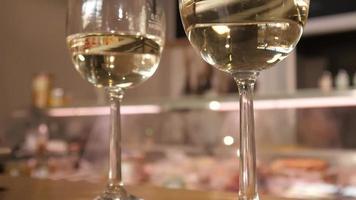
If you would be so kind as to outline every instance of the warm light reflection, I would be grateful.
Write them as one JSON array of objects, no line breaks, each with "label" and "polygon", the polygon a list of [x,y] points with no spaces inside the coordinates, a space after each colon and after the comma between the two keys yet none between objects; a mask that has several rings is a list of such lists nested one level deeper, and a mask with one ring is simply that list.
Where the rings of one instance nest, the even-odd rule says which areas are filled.
[{"label": "warm light reflection", "polygon": [[102,8],[102,1],[100,0],[90,0],[83,3],[82,10],[83,15],[82,13],[83,28],[86,28],[92,20],[92,19],[96,19],[96,21],[101,21],[100,12],[101,14]]},{"label": "warm light reflection", "polygon": [[85,61],[85,57],[84,56],[80,54],[81,55],[78,55],[79,60],[83,62]]},{"label": "warm light reflection", "polygon": [[283,56],[280,52],[279,54],[273,55],[275,56],[266,62],[272,64],[278,61],[279,59],[280,61]]},{"label": "warm light reflection", "polygon": [[219,7],[224,6],[226,7],[227,5],[232,3],[236,3],[236,0],[225,0],[223,1],[211,1],[197,2],[195,8],[195,12],[198,13],[208,11],[212,11],[210,10],[215,9]]},{"label": "warm light reflection", "polygon": [[[120,86],[122,88],[127,88],[133,85],[133,82],[129,82],[127,83],[121,83]],[[127,78],[123,79],[124,80]]]},{"label": "warm light reflection", "polygon": [[226,26],[222,25],[217,25],[219,26],[212,26],[212,29],[217,33],[221,35],[228,33],[230,33],[230,28]]},{"label": "warm light reflection", "polygon": [[233,137],[231,136],[225,136],[223,139],[223,141],[224,145],[229,146],[233,145],[234,143],[235,142]]},{"label": "warm light reflection", "polygon": [[113,63],[115,62],[115,56],[110,56],[109,59],[110,62]]},{"label": "warm light reflection", "polygon": [[[98,116],[109,115],[110,111],[109,107],[86,107],[88,108],[82,107],[84,108],[58,108],[50,109],[48,112],[49,115],[53,117],[59,117],[78,116]],[[121,109],[121,114],[125,115],[144,114],[151,114],[160,113],[162,109],[158,106],[152,105],[143,105],[141,106],[122,106]]]},{"label": "warm light reflection", "polygon": [[310,3],[310,1],[308,0],[294,0],[294,5],[298,5],[297,6],[302,8],[303,10],[308,8]]},{"label": "warm light reflection", "polygon": [[240,157],[240,149],[237,149],[236,152],[237,157]]},{"label": "warm light reflection", "polygon": [[213,101],[209,103],[209,109],[212,110],[216,111],[220,109],[221,107],[221,103],[220,103],[216,101]]},{"label": "warm light reflection", "polygon": [[123,9],[120,7],[118,11],[118,15],[119,19],[123,19],[123,15],[124,17],[123,13]]}]

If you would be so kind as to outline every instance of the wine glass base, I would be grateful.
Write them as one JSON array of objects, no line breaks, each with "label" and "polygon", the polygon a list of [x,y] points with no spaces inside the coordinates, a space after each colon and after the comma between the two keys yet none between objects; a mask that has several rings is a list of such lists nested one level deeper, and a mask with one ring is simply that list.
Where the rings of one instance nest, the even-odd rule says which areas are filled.
[{"label": "wine glass base", "polygon": [[260,200],[258,195],[250,197],[244,196],[240,196],[239,195],[238,200]]},{"label": "wine glass base", "polygon": [[115,188],[106,190],[104,193],[94,199],[95,200],[144,200],[141,198],[139,198],[127,193],[127,192],[124,188],[120,186]]},{"label": "wine glass base", "polygon": [[106,195],[101,195],[94,199],[95,200],[144,200],[141,198],[139,198],[132,195],[125,196],[114,194],[104,194]]}]

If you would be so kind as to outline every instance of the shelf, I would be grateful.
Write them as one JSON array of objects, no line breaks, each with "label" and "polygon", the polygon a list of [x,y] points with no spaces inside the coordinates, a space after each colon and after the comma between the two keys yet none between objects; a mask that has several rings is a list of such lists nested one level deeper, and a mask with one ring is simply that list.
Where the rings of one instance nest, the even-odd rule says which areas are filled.
[{"label": "shelf", "polygon": [[354,30],[356,30],[356,12],[349,12],[351,13],[346,13],[333,15],[318,17],[313,18],[309,19],[305,28],[303,36],[310,36],[326,34],[333,33],[344,32]]},{"label": "shelf", "polygon": [[[230,111],[238,111],[238,99],[237,95],[228,95],[230,96],[208,97],[199,97],[195,96],[191,97],[184,97],[176,99],[161,98],[157,99],[148,99],[130,102],[123,105],[121,111],[123,115],[144,114],[153,114],[167,112],[178,112],[194,110]],[[318,90],[302,90],[293,94],[261,96],[256,96],[255,101],[255,110],[289,109],[312,108],[335,107],[339,107],[356,106],[356,90],[335,91],[325,92]],[[54,117],[96,116],[103,116],[109,114],[109,106],[72,106],[74,107],[54,108],[46,110],[48,115]],[[13,113],[14,117],[22,117],[26,115],[26,111],[20,110]]]}]

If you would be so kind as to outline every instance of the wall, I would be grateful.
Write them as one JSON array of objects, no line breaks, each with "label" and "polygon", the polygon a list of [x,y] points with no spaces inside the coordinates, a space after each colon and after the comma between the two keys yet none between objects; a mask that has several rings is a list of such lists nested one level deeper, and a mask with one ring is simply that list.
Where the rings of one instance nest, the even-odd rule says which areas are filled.
[{"label": "wall", "polygon": [[54,73],[56,85],[62,87],[71,92],[74,98],[89,98],[93,96],[93,91],[91,87],[83,81],[78,80],[78,75],[74,70],[68,56],[65,45],[65,19],[66,1],[30,0],[4,0],[1,5],[0,12],[0,23],[2,26],[0,34],[0,42],[1,46],[0,61],[0,89],[1,93],[0,108],[0,116],[2,120],[6,119],[12,110],[23,107],[27,107],[30,103],[31,95],[31,80],[34,74],[41,71]]}]

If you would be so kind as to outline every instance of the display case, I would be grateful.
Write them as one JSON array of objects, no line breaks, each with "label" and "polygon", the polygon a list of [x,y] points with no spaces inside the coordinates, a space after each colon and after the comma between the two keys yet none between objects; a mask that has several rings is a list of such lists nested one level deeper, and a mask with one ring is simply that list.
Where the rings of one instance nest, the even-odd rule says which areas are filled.
[{"label": "display case", "polygon": [[[236,95],[207,95],[175,98],[149,98],[125,102],[122,108],[123,120],[124,176],[129,184],[150,184],[167,187],[203,190],[237,191],[238,175],[238,104]],[[356,115],[352,110],[356,108],[356,90],[336,91],[324,91],[313,89],[284,94],[257,95],[255,104],[256,110],[256,135],[258,155],[258,166],[260,189],[262,193],[284,197],[313,198],[355,197],[356,185],[355,178],[356,152],[351,149],[356,146],[347,146],[356,138],[347,132],[352,132],[353,120]],[[83,180],[95,182],[104,179],[107,148],[109,107],[100,105],[53,108],[42,110],[18,110],[13,113],[15,129],[11,129],[13,134],[16,130],[18,135],[22,135],[24,139],[20,139],[10,161],[6,162],[5,172],[14,176],[20,175],[56,179]],[[351,130],[344,132],[341,126],[347,126]],[[31,147],[33,140],[37,141],[36,147]],[[46,150],[42,149],[42,144],[46,144]],[[351,123],[345,122],[346,117]]]}]

